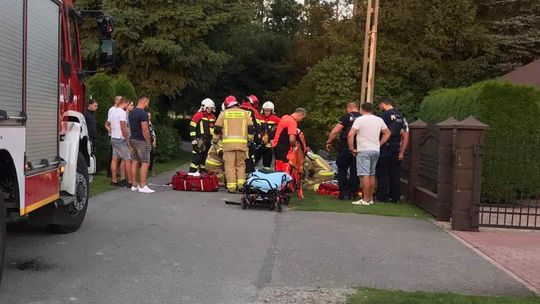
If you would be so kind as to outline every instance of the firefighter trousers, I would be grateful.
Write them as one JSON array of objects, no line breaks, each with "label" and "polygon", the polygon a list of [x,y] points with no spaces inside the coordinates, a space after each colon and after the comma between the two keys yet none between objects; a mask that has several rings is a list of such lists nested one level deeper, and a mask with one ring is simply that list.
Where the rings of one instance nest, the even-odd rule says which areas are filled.
[{"label": "firefighter trousers", "polygon": [[272,148],[268,147],[261,146],[257,151],[256,149],[255,158],[255,165],[256,163],[257,165],[262,158],[263,166],[266,169],[270,169],[271,167],[273,157],[273,153]]},{"label": "firefighter trousers", "polygon": [[199,152],[193,151],[192,152],[192,161],[190,167],[189,172],[194,173],[202,170],[206,170],[205,162],[211,145],[207,144],[204,151]]},{"label": "firefighter trousers", "polygon": [[239,150],[233,150],[229,151],[224,151],[223,157],[225,169],[225,175],[227,190],[234,191],[238,188],[242,188],[245,182],[246,173],[246,169],[245,164],[247,157],[247,152]]}]

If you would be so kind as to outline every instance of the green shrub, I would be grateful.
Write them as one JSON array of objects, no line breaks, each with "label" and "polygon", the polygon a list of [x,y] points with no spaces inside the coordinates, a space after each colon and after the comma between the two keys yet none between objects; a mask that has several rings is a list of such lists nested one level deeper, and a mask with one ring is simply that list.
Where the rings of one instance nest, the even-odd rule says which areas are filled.
[{"label": "green shrub", "polygon": [[470,115],[489,125],[486,136],[482,191],[484,199],[492,201],[510,201],[526,195],[540,195],[540,154],[536,151],[540,145],[540,129],[538,121],[540,114],[540,90],[527,86],[516,85],[500,81],[492,81],[480,82],[468,88],[446,89],[435,91],[425,98],[420,108],[419,117],[426,121],[441,121],[450,116],[462,119]]},{"label": "green shrub", "polygon": [[179,153],[179,149],[178,136],[176,131],[171,127],[160,125],[156,125],[155,128],[156,128],[157,144],[155,158],[156,162],[163,162],[172,160],[177,158]]},{"label": "green shrub", "polygon": [[113,85],[114,87],[115,95],[118,96],[122,96],[127,98],[136,103],[137,99],[137,94],[134,86],[125,75],[119,75],[115,80]]},{"label": "green shrub", "polygon": [[297,107],[302,107],[306,109],[308,113],[307,119],[299,126],[304,132],[307,138],[309,144],[314,150],[324,148],[326,137],[339,118],[344,113],[346,103],[349,101],[359,100],[358,95],[358,75],[360,75],[357,60],[351,56],[333,56],[321,61],[311,68],[308,73],[299,84],[291,89],[284,89],[273,96],[275,100],[277,112],[281,114],[290,114]]}]

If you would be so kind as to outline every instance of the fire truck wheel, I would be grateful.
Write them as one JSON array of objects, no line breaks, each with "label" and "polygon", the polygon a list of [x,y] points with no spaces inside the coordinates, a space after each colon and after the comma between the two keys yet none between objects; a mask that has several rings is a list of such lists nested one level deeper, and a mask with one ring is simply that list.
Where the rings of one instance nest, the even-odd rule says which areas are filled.
[{"label": "fire truck wheel", "polygon": [[4,266],[5,260],[4,261],[5,257],[6,235],[5,217],[4,200],[4,194],[1,190],[0,193],[0,283],[2,280],[2,274]]},{"label": "fire truck wheel", "polygon": [[65,234],[74,232],[78,230],[82,224],[87,210],[89,198],[89,176],[86,161],[83,155],[79,152],[77,164],[76,183],[76,192],[75,199],[71,204],[59,206],[55,211],[54,218],[56,222],[49,224],[49,228],[56,233]]}]

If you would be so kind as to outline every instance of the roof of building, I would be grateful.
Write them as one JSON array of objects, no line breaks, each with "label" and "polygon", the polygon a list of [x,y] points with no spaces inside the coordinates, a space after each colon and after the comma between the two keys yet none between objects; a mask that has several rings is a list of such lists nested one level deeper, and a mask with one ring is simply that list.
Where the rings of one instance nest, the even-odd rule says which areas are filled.
[{"label": "roof of building", "polygon": [[519,68],[501,77],[502,78],[516,84],[532,85],[540,88],[540,59],[532,62]]}]

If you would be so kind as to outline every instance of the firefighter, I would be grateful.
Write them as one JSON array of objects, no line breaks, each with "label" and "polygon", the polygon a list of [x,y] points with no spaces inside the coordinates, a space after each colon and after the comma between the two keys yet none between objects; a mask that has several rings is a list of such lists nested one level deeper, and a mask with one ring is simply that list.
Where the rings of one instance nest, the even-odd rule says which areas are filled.
[{"label": "firefighter", "polygon": [[301,108],[297,108],[293,114],[282,116],[278,125],[277,124],[275,135],[272,144],[275,160],[275,171],[285,172],[287,170],[287,166],[292,154],[292,150],[296,147],[297,137],[298,122],[300,122],[306,117],[307,113],[305,109]]},{"label": "firefighter", "polygon": [[220,135],[214,135],[206,160],[205,164],[208,171],[216,174],[218,178],[220,185],[224,185],[225,178],[224,178],[223,155],[223,144]]},{"label": "firefighter", "polygon": [[205,163],[206,157],[210,148],[213,134],[214,125],[216,120],[214,115],[215,109],[215,104],[211,99],[207,98],[201,102],[201,106],[199,110],[192,118],[190,125],[190,135],[192,146],[192,160],[189,171],[189,175],[194,175],[196,176],[206,172]]},{"label": "firefighter", "polygon": [[376,169],[377,185],[376,200],[383,202],[389,202],[398,203],[401,197],[400,184],[400,163],[407,148],[409,139],[409,130],[408,125],[402,113],[398,110],[394,108],[395,104],[392,99],[386,97],[379,99],[379,109],[384,112],[379,115],[384,121],[391,133],[390,139],[385,144],[380,147],[380,155]]},{"label": "firefighter", "polygon": [[216,122],[215,134],[222,136],[223,151],[223,158],[225,170],[226,185],[228,193],[235,193],[238,189],[242,188],[245,182],[246,168],[246,161],[248,149],[248,136],[254,133],[253,122],[249,112],[239,108],[239,104],[237,100],[234,96],[228,96],[225,100],[225,111],[221,112]]},{"label": "firefighter", "polygon": [[338,168],[338,183],[340,192],[338,196],[339,200],[349,199],[356,200],[357,198],[360,185],[359,179],[357,175],[357,170],[356,157],[350,153],[348,148],[347,137],[352,125],[356,119],[361,116],[360,112],[358,110],[358,105],[354,102],[348,102],[346,108],[347,113],[340,117],[338,122],[329,134],[326,144],[326,150],[329,151],[332,147],[332,143],[339,134],[339,140],[337,152],[336,164]]},{"label": "firefighter", "polygon": [[303,186],[308,186],[319,183],[332,180],[334,179],[334,172],[330,164],[321,156],[312,152],[313,151],[308,151],[305,158],[304,167],[304,172],[306,172],[306,177],[307,179]]},{"label": "firefighter", "polygon": [[260,124],[261,116],[258,111],[259,103],[257,96],[253,95],[248,95],[244,100],[240,106],[240,108],[250,113],[253,125],[254,131],[249,144],[248,148],[248,157],[246,161],[246,172],[249,173],[255,171],[255,161],[256,151],[260,148],[261,142]]},{"label": "firefighter", "polygon": [[263,166],[265,170],[270,170],[271,165],[273,157],[272,145],[271,143],[274,138],[276,128],[279,123],[280,118],[274,114],[275,112],[275,106],[271,101],[267,101],[262,106],[260,122],[261,143],[260,148],[256,150],[255,157],[255,164],[258,164],[261,158],[263,162]]}]

